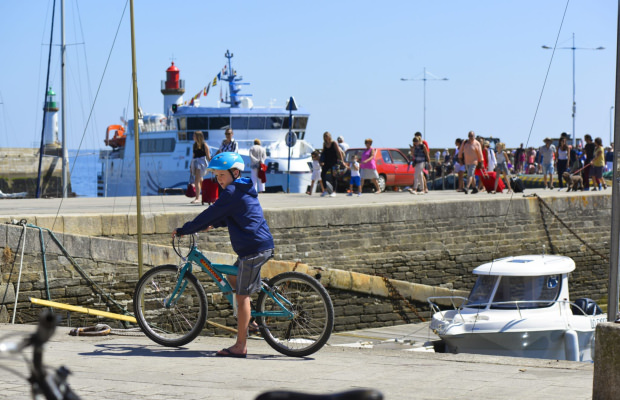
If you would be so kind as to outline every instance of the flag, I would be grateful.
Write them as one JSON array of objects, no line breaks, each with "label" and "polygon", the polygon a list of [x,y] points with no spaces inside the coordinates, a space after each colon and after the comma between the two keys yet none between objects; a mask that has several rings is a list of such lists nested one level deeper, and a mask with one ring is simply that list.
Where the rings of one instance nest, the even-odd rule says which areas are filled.
[{"label": "flag", "polygon": [[217,74],[217,79],[218,81],[221,80],[221,72]]},{"label": "flag", "polygon": [[189,104],[191,106],[193,106],[194,102],[194,98],[192,98]]},{"label": "flag", "polygon": [[225,65],[222,70],[222,75],[226,75],[227,73],[227,65]]},{"label": "flag", "polygon": [[205,86],[203,90],[203,96],[206,96],[208,93],[208,86]]},{"label": "flag", "polygon": [[217,84],[218,77],[217,76],[215,77],[214,78],[211,86],[216,86]]}]

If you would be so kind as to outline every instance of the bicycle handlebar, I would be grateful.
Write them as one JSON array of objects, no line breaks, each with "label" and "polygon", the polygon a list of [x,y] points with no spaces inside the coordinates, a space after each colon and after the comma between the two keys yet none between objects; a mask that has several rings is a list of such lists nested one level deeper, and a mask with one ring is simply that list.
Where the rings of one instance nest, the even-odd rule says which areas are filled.
[{"label": "bicycle handlebar", "polygon": [[3,351],[14,353],[20,352],[26,348],[32,346],[33,348],[32,360],[29,362],[31,375],[28,380],[32,388],[33,398],[39,398],[38,395],[42,395],[45,399],[52,400],[78,400],[81,398],[74,393],[67,383],[67,377],[70,373],[68,369],[62,366],[58,368],[55,372],[51,374],[46,372],[43,362],[43,345],[48,342],[55,332],[59,318],[50,311],[46,309],[39,315],[39,322],[36,331],[27,337],[18,344],[7,343],[3,343],[1,347]]},{"label": "bicycle handlebar", "polygon": [[52,337],[55,332],[56,327],[57,323],[57,317],[50,312],[41,312],[39,319],[39,323],[36,332],[31,335],[26,345],[41,346],[44,344]]}]

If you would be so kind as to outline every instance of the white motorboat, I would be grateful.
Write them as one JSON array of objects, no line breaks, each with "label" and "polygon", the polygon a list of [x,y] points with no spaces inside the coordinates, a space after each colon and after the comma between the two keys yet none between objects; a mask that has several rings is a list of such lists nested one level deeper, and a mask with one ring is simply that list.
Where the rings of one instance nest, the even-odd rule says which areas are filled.
[{"label": "white motorboat", "polygon": [[[592,362],[594,355],[594,338],[595,328],[598,323],[607,321],[607,317],[592,299],[581,298],[571,302],[569,298],[569,273],[575,269],[575,262],[570,257],[550,255],[525,255],[498,259],[475,268],[473,272],[478,278],[468,298],[458,297],[433,297],[428,299],[433,315],[430,327],[441,339],[440,347],[446,352],[481,354]],[[439,304],[453,304],[453,309],[442,311]]]}]

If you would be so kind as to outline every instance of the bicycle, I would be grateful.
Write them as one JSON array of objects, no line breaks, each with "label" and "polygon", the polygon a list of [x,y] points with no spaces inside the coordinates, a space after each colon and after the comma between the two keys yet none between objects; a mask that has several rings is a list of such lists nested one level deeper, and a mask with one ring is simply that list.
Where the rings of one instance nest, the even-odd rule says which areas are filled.
[{"label": "bicycle", "polygon": [[[173,236],[172,247],[181,260],[179,265],[163,265],[154,267],[144,274],[137,283],[133,299],[135,317],[144,334],[158,344],[171,347],[180,347],[194,340],[201,332],[206,322],[207,314],[207,301],[205,290],[192,271],[192,266],[196,265],[210,277],[236,312],[236,304],[233,289],[223,275],[237,275],[237,266],[212,263],[206,256],[197,249],[195,235]],[[253,301],[252,315],[264,340],[275,350],[287,356],[302,357],[312,354],[322,348],[330,337],[334,322],[334,312],[332,302],[325,288],[314,278],[306,274],[292,271],[276,275],[267,282],[263,279],[261,289],[255,302]],[[181,251],[186,247],[190,250],[186,253]]]},{"label": "bicycle", "polygon": [[[42,396],[48,400],[80,400],[79,396],[73,392],[67,382],[67,378],[70,373],[68,369],[62,366],[55,370],[53,374],[48,373],[43,363],[43,345],[53,336],[59,319],[50,310],[44,310],[40,315],[37,330],[18,343],[6,341],[0,342],[0,353],[5,353],[14,354],[21,353],[27,348],[33,346],[33,352],[32,361],[23,356],[30,368],[30,377],[27,379],[31,386],[31,392],[33,400]],[[11,368],[1,365],[0,367],[5,369],[19,376],[23,376]]]}]

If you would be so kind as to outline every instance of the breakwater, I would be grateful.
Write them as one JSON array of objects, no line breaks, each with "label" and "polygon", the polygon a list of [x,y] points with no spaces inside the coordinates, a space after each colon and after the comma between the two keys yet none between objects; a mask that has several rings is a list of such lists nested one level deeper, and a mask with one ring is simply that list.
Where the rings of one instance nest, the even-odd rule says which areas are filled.
[{"label": "breakwater", "polygon": [[[278,268],[294,268],[298,261],[321,273],[321,280],[328,288],[336,306],[336,331],[395,324],[430,317],[424,299],[432,293],[428,289],[464,291],[471,288],[475,278],[470,272],[480,264],[502,256],[545,252],[567,255],[575,260],[577,268],[571,275],[571,298],[589,297],[599,301],[607,292],[609,262],[603,258],[609,253],[610,194],[578,194],[568,196],[546,196],[543,201],[536,197],[483,196],[420,202],[398,202],[387,204],[334,205],[330,207],[266,207],[265,214],[275,239]],[[100,286],[125,305],[129,305],[137,277],[135,236],[136,221],[133,215],[83,213],[79,215],[32,217],[29,222],[42,226],[54,224],[61,241]],[[171,230],[196,215],[196,208],[185,211],[147,212],[143,222],[145,266],[177,262],[169,245]],[[56,274],[49,281],[52,300],[87,306],[110,307],[56,249],[56,255],[48,255],[48,274]],[[18,304],[26,317],[29,309],[26,296],[45,297],[38,232],[28,228],[27,249],[23,264],[29,268],[23,277]],[[0,297],[15,290],[21,227],[3,225],[0,231],[0,247],[4,248]],[[200,248],[230,262],[234,260],[225,230],[216,230],[200,237]],[[211,309],[209,316],[231,324],[233,310],[218,303]],[[396,281],[396,291],[390,292],[382,277]],[[2,310],[5,315],[12,310],[12,303],[3,299]],[[344,271],[343,276],[331,271]],[[217,296],[209,296],[217,303]]]},{"label": "breakwater", "polygon": [[[39,149],[33,148],[0,148],[0,191],[6,194],[27,192],[27,197],[35,197],[36,193],[39,161]],[[41,179],[40,188],[42,197],[62,197],[62,158],[60,149],[47,149],[41,160]],[[70,181],[68,184],[68,191],[71,193]]]}]

